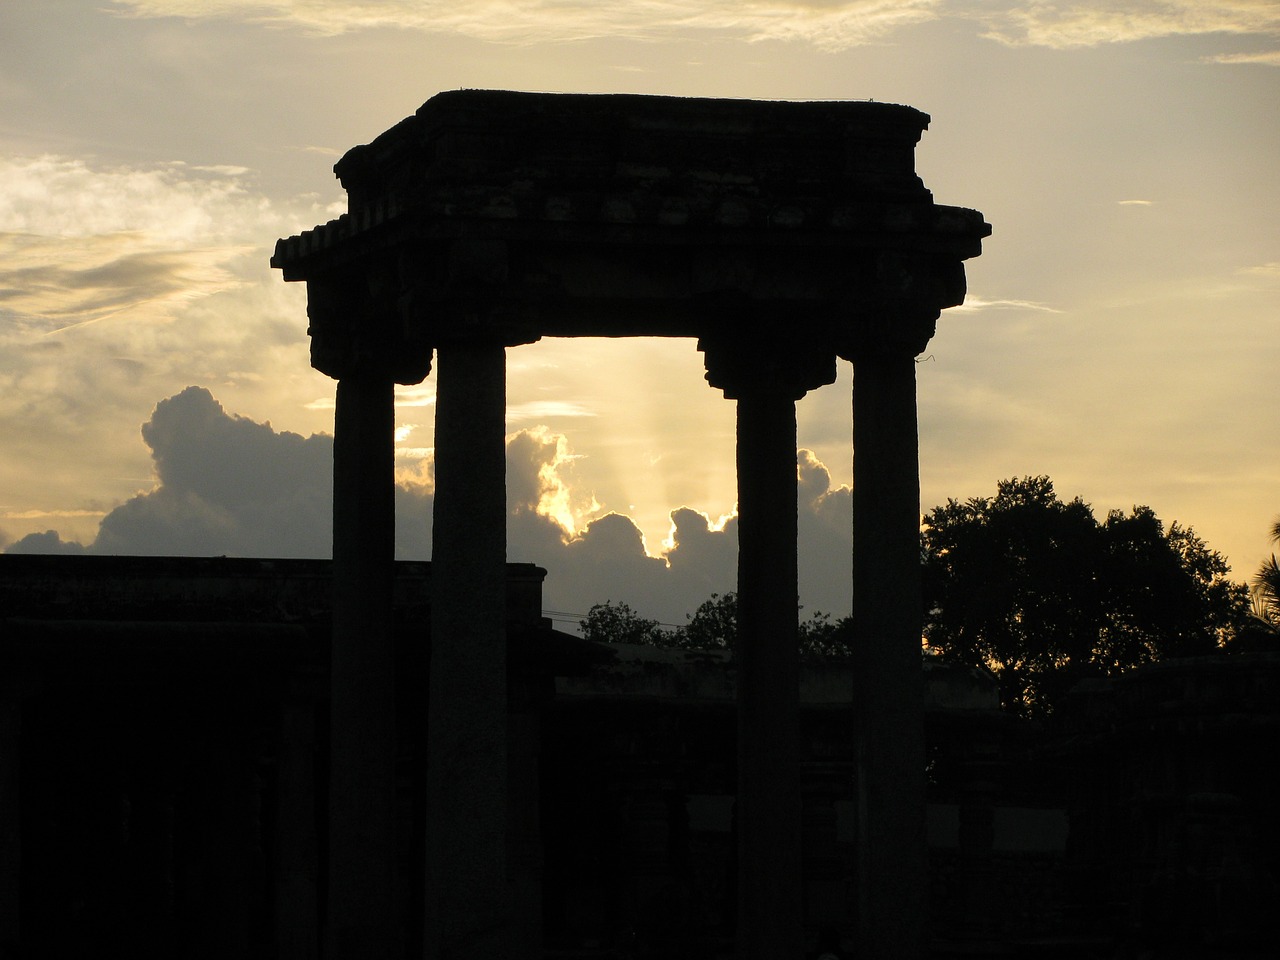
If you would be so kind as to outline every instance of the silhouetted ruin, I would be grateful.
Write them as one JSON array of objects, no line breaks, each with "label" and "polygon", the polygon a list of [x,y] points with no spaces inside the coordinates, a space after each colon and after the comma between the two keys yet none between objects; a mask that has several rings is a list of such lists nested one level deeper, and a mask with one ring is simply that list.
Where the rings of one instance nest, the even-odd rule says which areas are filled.
[{"label": "silhouetted ruin", "polygon": [[440,95],[371,143],[348,152],[334,167],[350,197],[347,215],[278,244],[272,263],[290,280],[307,282],[313,365],[338,380],[335,438],[335,578],[329,924],[335,956],[391,951],[393,886],[391,670],[385,630],[392,549],[392,383],[416,383],[437,365],[434,584],[428,766],[426,933],[429,956],[534,956],[538,939],[515,892],[531,884],[510,837],[503,630],[505,350],[547,336],[673,336],[695,338],[712,385],[737,402],[740,638],[738,665],[738,949],[743,960],[791,955],[803,941],[798,770],[795,400],[834,379],[838,357],[854,362],[854,616],[857,628],[860,793],[856,941],[870,956],[920,956],[925,878],[918,582],[918,480],[914,364],[943,308],[963,302],[965,261],[991,230],[976,211],[936,205],[914,171],[914,147],[929,119],[913,108],[873,102],[773,102],[459,91]]},{"label": "silhouetted ruin", "polygon": [[[1268,655],[1163,665],[1078,691],[1073,727],[1049,740],[1000,712],[989,675],[922,661],[915,363],[943,310],[964,300],[964,265],[991,230],[977,211],[937,205],[914,172],[914,148],[929,118],[909,107],[869,102],[801,103],[460,91],[442,94],[334,167],[350,198],[346,215],[278,243],[272,265],[307,287],[313,365],[336,379],[333,562],[0,556],[0,758],[0,945],[25,958],[91,954],[108,943],[134,957],[368,958],[797,958],[833,936],[861,959],[973,956],[1110,956],[1118,946],[1155,944],[1160,929],[1209,949],[1252,949],[1272,932],[1252,908],[1273,892],[1278,842],[1247,744],[1276,730],[1280,658]],[[541,615],[541,568],[506,562],[505,350],[549,336],[664,336],[696,339],[711,384],[737,403],[740,636],[735,655],[603,645],[558,632]],[[854,363],[854,653],[849,665],[801,666],[797,656],[795,401],[834,379],[838,359]],[[393,385],[423,380],[435,365],[437,383],[432,563],[394,563]]]}]

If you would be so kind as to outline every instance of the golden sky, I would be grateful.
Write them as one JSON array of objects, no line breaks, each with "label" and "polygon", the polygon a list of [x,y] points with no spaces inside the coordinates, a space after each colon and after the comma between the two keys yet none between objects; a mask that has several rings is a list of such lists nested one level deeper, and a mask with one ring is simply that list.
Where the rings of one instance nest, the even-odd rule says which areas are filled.
[{"label": "golden sky", "polygon": [[[1049,3],[1026,0],[516,0],[4,0],[0,19],[0,544],[54,529],[45,545],[93,541],[105,515],[118,549],[176,550],[167,533],[197,500],[209,538],[182,541],[190,551],[305,553],[320,549],[286,522],[265,541],[235,538],[250,516],[243,504],[200,499],[251,496],[265,485],[183,488],[176,457],[207,458],[215,443],[170,444],[164,431],[249,431],[288,463],[322,461],[302,438],[332,430],[333,382],[308,368],[304,292],[267,268],[272,244],[345,209],[330,166],[349,146],[368,141],[439,91],[463,87],[787,99],[870,99],[911,104],[933,117],[917,152],[917,169],[940,203],[978,208],[995,227],[980,259],[969,262],[969,302],[945,313],[919,368],[922,506],[993,493],[998,478],[1048,473],[1063,497],[1082,496],[1099,512],[1141,504],[1197,530],[1246,579],[1270,549],[1265,535],[1280,508],[1280,336],[1280,123],[1280,3],[1245,0]],[[701,361],[691,341],[545,342],[509,351],[509,422],[535,506],[576,533],[612,511],[633,518],[650,556],[662,554],[675,508],[690,507],[716,523],[734,511],[733,405],[703,383]],[[809,476],[831,480],[808,512],[839,522],[837,489],[850,481],[850,371],[799,404],[800,445],[814,452]],[[432,380],[402,391],[397,434],[407,491],[429,492]],[[271,502],[272,515],[323,516],[321,488]],[[593,549],[635,552],[630,525],[600,524]],[[838,605],[839,574],[809,586],[810,608]],[[193,473],[257,469],[227,453]],[[513,551],[549,549],[542,533],[513,534]],[[583,590],[552,595],[576,611],[601,598]],[[121,532],[146,503],[154,514],[127,539]],[[694,527],[686,523],[683,549],[694,558]],[[731,589],[719,573],[698,586]],[[166,499],[141,500],[171,481]],[[404,552],[425,550],[407,533]]]}]

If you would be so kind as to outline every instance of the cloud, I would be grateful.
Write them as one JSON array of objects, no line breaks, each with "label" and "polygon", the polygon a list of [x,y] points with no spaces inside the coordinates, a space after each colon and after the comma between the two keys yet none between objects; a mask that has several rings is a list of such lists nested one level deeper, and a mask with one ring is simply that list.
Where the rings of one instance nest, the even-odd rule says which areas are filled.
[{"label": "cloud", "polygon": [[975,17],[986,24],[986,37],[1011,46],[1029,45],[1060,49],[1129,42],[1154,38],[1191,35],[1218,34],[1280,36],[1280,7],[1271,0],[1088,0],[1062,4],[1023,0],[994,10],[984,9],[975,12]]},{"label": "cloud", "polygon": [[142,234],[158,242],[187,246],[195,236],[205,243],[244,236],[247,219],[252,233],[263,218],[264,200],[251,195],[240,178],[247,170],[242,167],[190,166],[179,161],[145,167],[96,167],[81,159],[47,155],[35,157],[0,158],[0,231],[63,238],[79,238],[108,234]]},{"label": "cloud", "polygon": [[515,5],[501,0],[360,0],[115,0],[113,7],[120,14],[137,17],[232,18],[274,26],[294,26],[319,35],[334,35],[354,30],[387,27],[467,36],[489,41],[523,43],[617,37],[653,40],[697,36],[746,40],[793,40],[811,43],[823,49],[838,50],[882,39],[894,30],[935,18],[943,0],[642,0],[533,0]]},{"label": "cloud", "polygon": [[239,280],[224,266],[228,260],[247,249],[243,247],[157,251],[139,234],[119,234],[80,238],[46,238],[0,233],[0,309],[11,312],[16,323],[26,332],[47,335],[128,312],[132,320],[170,316],[172,307],[239,285]]},{"label": "cloud", "polygon": [[557,525],[568,539],[576,538],[601,512],[601,508],[592,495],[582,496],[572,489],[570,479],[573,465],[578,458],[570,453],[567,438],[539,426],[514,433],[507,440],[507,494],[509,514],[517,518],[527,514],[534,514],[548,519]]},{"label": "cloud", "polygon": [[1268,50],[1270,51],[1247,52],[1228,54],[1221,54],[1203,58],[1205,62],[1224,64],[1258,64],[1270,66],[1280,66],[1280,50]]},{"label": "cloud", "polygon": [[[282,410],[316,428],[327,424],[300,408],[322,378],[306,362],[304,290],[272,276],[267,263],[273,238],[312,221],[322,204],[315,196],[269,201],[243,165],[170,162],[128,166],[104,164],[92,159],[44,155],[0,157],[0,434],[7,454],[0,466],[0,498],[19,512],[85,504],[90,500],[118,503],[147,484],[147,455],[135,428],[159,396],[167,396],[181,385],[202,382],[264,409]],[[13,535],[42,532],[29,521],[18,521]],[[80,539],[93,534],[84,521],[68,524]]]},{"label": "cloud", "polygon": [[75,541],[63,541],[57,531],[51,529],[43,532],[29,534],[10,544],[5,548],[5,552],[17,554],[60,554],[69,555],[86,553],[85,546]]},{"label": "cloud", "polygon": [[1040,302],[1014,299],[1002,299],[988,300],[979,296],[968,294],[963,304],[948,309],[948,314],[977,312],[984,310],[1000,309],[1005,310],[1024,310],[1059,314],[1064,311]]},{"label": "cloud", "polygon": [[1280,279],[1280,261],[1274,261],[1266,263],[1252,266],[1241,269],[1238,273],[1260,277],[1266,279]]},{"label": "cloud", "polygon": [[1117,205],[1136,206],[1149,206],[1155,202],[1147,199],[1127,199],[1117,201]]},{"label": "cloud", "polygon": [[[975,3],[970,0],[657,0],[534,0],[514,5],[504,0],[474,0],[464,3],[439,0],[114,0],[112,9],[120,15],[136,17],[226,18],[272,26],[290,26],[325,37],[356,30],[388,27],[510,43],[559,42],[611,37],[657,40],[698,37],[746,41],[783,40],[804,42],[831,51],[882,41],[898,29],[945,17],[977,21],[988,38],[1010,46],[1083,47],[1161,37],[1213,34],[1272,36],[1280,34],[1280,11],[1272,0],[1098,0],[1059,4],[1030,0]],[[1208,59],[1223,63],[1277,63],[1275,52],[1230,54]]]},{"label": "cloud", "polygon": [[0,519],[19,519],[24,520],[75,517],[101,517],[105,515],[105,511],[99,510],[72,509],[68,510],[36,510],[14,511],[0,513]]},{"label": "cloud", "polygon": [[206,388],[192,386],[158,404],[141,433],[151,451],[158,486],[136,496],[106,515],[91,550],[96,553],[269,556],[326,556],[330,553],[332,438],[317,434],[307,438],[227,413]]},{"label": "cloud", "polygon": [[262,196],[249,189],[242,166],[190,166],[179,161],[145,167],[94,167],[84,160],[49,155],[36,157],[0,158],[0,313],[12,321],[10,328],[28,334],[46,334],[126,313],[132,321],[171,319],[179,306],[240,286],[247,276],[243,265],[263,252],[278,230],[286,229],[297,214],[276,209]]},{"label": "cloud", "polygon": [[[30,534],[9,545],[8,552],[210,556],[323,557],[331,555],[332,517],[331,487],[333,438],[319,433],[306,437],[227,412],[207,388],[191,386],[157,404],[141,431],[154,463],[154,484],[103,516],[96,540],[84,546],[51,530]],[[540,426],[507,437],[508,558],[538,564],[549,570],[543,601],[547,608],[584,614],[592,604],[614,599],[662,622],[679,624],[710,595],[736,589],[737,519],[731,514],[713,523],[706,514],[683,506],[672,511],[670,537],[652,554],[632,518],[602,508],[589,490],[578,489],[573,467],[582,458],[571,452],[567,438]],[[801,598],[806,610],[845,614],[849,606],[851,502],[848,487],[833,488],[828,470],[811,451],[798,451]],[[430,558],[434,479],[430,458],[399,470],[395,495],[398,558]]]},{"label": "cloud", "polygon": [[524,420],[541,420],[567,417],[576,418],[597,416],[597,413],[580,403],[569,401],[552,401],[540,400],[508,405],[506,413],[507,422],[518,422]]}]

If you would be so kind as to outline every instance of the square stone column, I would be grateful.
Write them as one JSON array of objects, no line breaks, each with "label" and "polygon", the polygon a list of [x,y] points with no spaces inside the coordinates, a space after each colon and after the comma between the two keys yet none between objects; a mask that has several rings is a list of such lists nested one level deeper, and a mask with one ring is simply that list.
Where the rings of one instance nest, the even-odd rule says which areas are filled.
[{"label": "square stone column", "polygon": [[804,941],[800,769],[798,610],[798,512],[795,402],[811,389],[835,380],[835,354],[815,344],[782,343],[762,333],[759,317],[754,329],[703,337],[698,346],[704,352],[708,381],[737,402],[738,556],[738,633],[735,648],[738,744],[738,885],[737,956],[742,960],[770,960],[802,956]]},{"label": "square stone column", "polygon": [[508,792],[505,579],[506,543],[505,442],[505,349],[501,341],[469,340],[437,345],[437,375],[430,679],[428,696],[425,944],[427,957],[442,960],[506,960],[538,950],[538,944],[520,944],[514,933],[513,891],[507,866]]},{"label": "square stone column", "polygon": [[738,523],[739,533],[738,584],[739,633],[736,644],[738,725],[738,849],[739,853],[737,955],[742,960],[798,956],[803,942],[801,809],[799,775],[799,754],[796,422],[794,401],[787,393],[773,396],[745,395],[738,400],[737,425]]},{"label": "square stone column", "polygon": [[22,700],[17,685],[8,678],[0,680],[0,955],[8,955],[5,951],[18,949],[21,939],[22,810],[21,804]]},{"label": "square stone column", "polygon": [[394,646],[390,628],[394,570],[394,408],[392,379],[374,374],[351,374],[338,382],[334,442],[333,626],[330,675],[330,738],[327,956],[341,960],[395,955],[402,951],[396,877],[395,722]]},{"label": "square stone column", "polygon": [[924,929],[928,863],[925,836],[925,774],[919,525],[919,479],[914,354],[874,352],[854,359],[853,561],[854,681],[857,831],[856,852],[857,956],[887,960],[920,960],[927,942]]}]

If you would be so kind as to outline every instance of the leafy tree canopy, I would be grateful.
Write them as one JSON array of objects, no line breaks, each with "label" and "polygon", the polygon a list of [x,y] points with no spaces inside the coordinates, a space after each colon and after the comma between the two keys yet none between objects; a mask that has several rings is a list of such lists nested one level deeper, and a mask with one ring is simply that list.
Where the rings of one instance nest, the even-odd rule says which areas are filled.
[{"label": "leafy tree canopy", "polygon": [[[1274,553],[1262,563],[1252,582],[1253,611],[1257,619],[1275,629],[1280,630],[1280,564]],[[1280,544],[1280,518],[1273,523],[1271,530],[1271,539],[1273,543]]]},{"label": "leafy tree canopy", "polygon": [[1167,529],[1149,507],[1137,506],[1128,514],[1113,509],[1101,523],[1084,500],[1061,501],[1047,476],[1000,481],[995,497],[948,502],[927,513],[922,534],[925,601],[925,635],[930,648],[942,656],[990,669],[999,681],[1003,706],[1020,714],[1048,714],[1076,681],[1089,676],[1110,676],[1157,659],[1218,652],[1243,624],[1248,605],[1246,589],[1227,580],[1228,564],[1190,529],[1173,523]]},{"label": "leafy tree canopy", "polygon": [[[690,650],[731,649],[736,639],[738,610],[736,593],[721,594],[714,594],[697,608],[685,626],[665,627],[657,621],[641,617],[628,604],[609,601],[592,607],[586,619],[580,622],[583,637],[602,642],[635,643]],[[848,618],[835,622],[825,613],[816,613],[798,624],[801,657],[808,660],[838,661],[847,657],[850,622]]]}]

